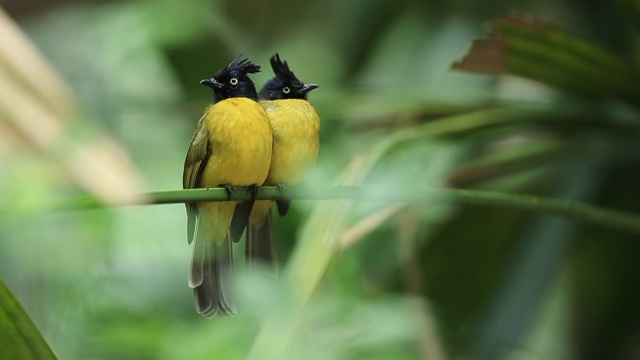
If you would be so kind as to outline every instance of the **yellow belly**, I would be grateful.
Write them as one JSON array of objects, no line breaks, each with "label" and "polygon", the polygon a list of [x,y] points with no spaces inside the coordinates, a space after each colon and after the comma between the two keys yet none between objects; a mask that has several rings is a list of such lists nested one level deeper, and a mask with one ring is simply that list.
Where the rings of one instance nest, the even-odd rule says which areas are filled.
[{"label": "yellow belly", "polygon": [[266,182],[267,185],[284,184],[294,184],[304,181],[308,173],[315,163],[318,154],[320,121],[318,114],[308,101],[297,99],[285,99],[287,100],[260,101],[270,118],[273,134],[273,144],[271,165]]},{"label": "yellow belly", "polygon": [[[260,102],[268,114],[270,119],[273,133],[273,144],[271,165],[265,185],[275,185],[279,184],[290,185],[296,184],[305,180],[307,175],[315,163],[318,154],[320,121],[318,114],[307,100],[287,99],[285,100],[264,101]],[[272,205],[272,201],[256,201],[251,216],[250,221],[253,226],[262,226]]]},{"label": "yellow belly", "polygon": [[231,98],[219,102],[209,107],[205,114],[206,125],[209,131],[209,141],[212,147],[210,157],[201,177],[200,187],[215,187],[225,184],[235,186],[246,186],[254,184],[260,185],[264,183],[269,171],[272,153],[272,132],[268,116],[261,106],[256,102],[247,98]]}]

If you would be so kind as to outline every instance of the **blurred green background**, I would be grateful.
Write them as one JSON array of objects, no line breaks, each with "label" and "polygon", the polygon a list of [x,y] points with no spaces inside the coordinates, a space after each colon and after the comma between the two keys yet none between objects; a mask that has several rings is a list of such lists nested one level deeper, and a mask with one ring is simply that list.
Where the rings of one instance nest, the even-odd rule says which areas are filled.
[{"label": "blurred green background", "polygon": [[[3,145],[0,172],[0,277],[19,299],[56,354],[62,359],[244,359],[262,337],[286,359],[640,359],[640,245],[637,234],[506,208],[480,207],[439,202],[416,205],[358,202],[348,210],[343,231],[336,234],[343,243],[308,306],[297,312],[284,276],[275,280],[243,270],[242,249],[236,246],[238,317],[206,320],[195,313],[186,279],[191,250],[186,241],[186,217],[183,205],[142,206],[69,212],[42,212],[52,198],[80,194],[79,186],[62,175],[59,155],[35,151],[24,153]],[[485,36],[484,22],[513,10],[528,13],[578,34],[638,65],[638,2],[560,0],[556,1],[397,1],[383,0],[265,1],[137,0],[121,1],[9,0],[0,3],[72,90],[81,115],[59,136],[88,144],[97,133],[114,139],[133,163],[145,191],[180,189],[184,157],[196,123],[213,94],[198,83],[241,54],[266,67],[254,79],[259,88],[271,75],[267,59],[278,51],[302,81],[321,84],[309,97],[322,119],[320,156],[311,184],[334,184],[347,167],[393,137],[429,129],[426,134],[387,151],[359,181],[390,193],[397,187],[449,186],[543,195],[585,202],[640,213],[640,102],[620,100],[600,88],[587,96],[516,77],[498,77],[451,71],[451,65],[465,55],[474,39]],[[277,247],[284,267],[303,234],[321,236],[313,225],[323,213],[312,210],[316,202],[296,200],[288,217],[276,219]],[[509,109],[504,121],[486,125],[482,120],[491,109]],[[588,70],[605,75],[601,67]]]}]

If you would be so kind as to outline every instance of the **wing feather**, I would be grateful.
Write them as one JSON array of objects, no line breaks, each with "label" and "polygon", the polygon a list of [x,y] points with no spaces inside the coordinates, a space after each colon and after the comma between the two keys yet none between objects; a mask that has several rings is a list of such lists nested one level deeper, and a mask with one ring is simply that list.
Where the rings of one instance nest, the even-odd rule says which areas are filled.
[{"label": "wing feather", "polygon": [[[201,179],[202,174],[212,152],[212,148],[209,139],[209,132],[205,124],[205,116],[203,115],[198,123],[185,159],[183,178],[183,189],[197,188]],[[190,245],[194,238],[197,219],[199,215],[196,203],[186,203],[187,216],[188,220],[187,227],[188,242]]]}]

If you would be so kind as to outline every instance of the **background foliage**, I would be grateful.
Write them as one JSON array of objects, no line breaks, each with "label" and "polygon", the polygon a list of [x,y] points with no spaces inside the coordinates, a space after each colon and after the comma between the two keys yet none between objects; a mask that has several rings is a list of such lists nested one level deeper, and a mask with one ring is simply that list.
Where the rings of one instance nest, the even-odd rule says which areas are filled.
[{"label": "background foliage", "polygon": [[[195,1],[197,0],[60,1],[6,1],[1,4],[64,81],[57,85],[23,57],[22,74],[0,62],[2,82],[19,84],[2,94],[27,93],[15,79],[32,75],[45,92],[31,98],[54,98],[47,111],[64,124],[59,132],[15,131],[30,118],[33,128],[44,129],[44,117],[17,97],[0,103],[0,277],[20,302],[59,358],[132,359],[217,358],[338,359],[499,359],[634,359],[640,357],[640,280],[637,234],[506,208],[490,208],[439,202],[412,205],[383,202],[295,201],[290,216],[276,219],[279,255],[287,270],[278,280],[242,270],[242,256],[237,261],[239,316],[206,320],[195,313],[186,280],[190,249],[186,243],[186,217],[181,204],[68,212],[45,212],[55,199],[90,192],[114,203],[138,191],[179,189],[185,153],[198,117],[211,98],[211,92],[197,84],[242,53],[263,66],[277,50],[302,80],[322,85],[309,96],[322,118],[321,151],[312,184],[366,184],[384,193],[407,187],[444,186],[534,194],[580,201],[640,213],[640,119],[637,75],[639,7],[637,1],[388,1]],[[541,50],[536,38],[495,22],[492,34],[507,42],[504,68],[467,69],[510,76],[490,76],[451,71],[452,64],[464,57],[475,39],[486,36],[482,24],[511,10],[529,13],[613,53],[623,67],[573,59],[575,39]],[[254,78],[259,86],[271,76],[268,67]],[[4,55],[24,53],[5,42]],[[550,58],[558,61],[540,72]]]}]

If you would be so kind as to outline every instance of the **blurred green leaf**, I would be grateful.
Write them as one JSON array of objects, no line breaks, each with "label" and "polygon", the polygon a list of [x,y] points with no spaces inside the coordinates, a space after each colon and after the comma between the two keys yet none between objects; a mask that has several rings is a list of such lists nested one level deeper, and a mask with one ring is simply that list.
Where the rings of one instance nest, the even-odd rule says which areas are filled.
[{"label": "blurred green leaf", "polygon": [[454,64],[453,69],[490,74],[511,74],[542,82],[566,90],[586,95],[606,97],[616,96],[636,104],[640,104],[640,71],[633,64],[608,50],[558,27],[527,16],[513,13],[489,22],[490,30],[487,38],[476,41],[467,55],[461,61]]},{"label": "blurred green leaf", "polygon": [[10,359],[36,359],[40,360],[47,359],[57,359],[45,341],[40,333],[22,307],[0,279],[0,350],[3,358]]}]

